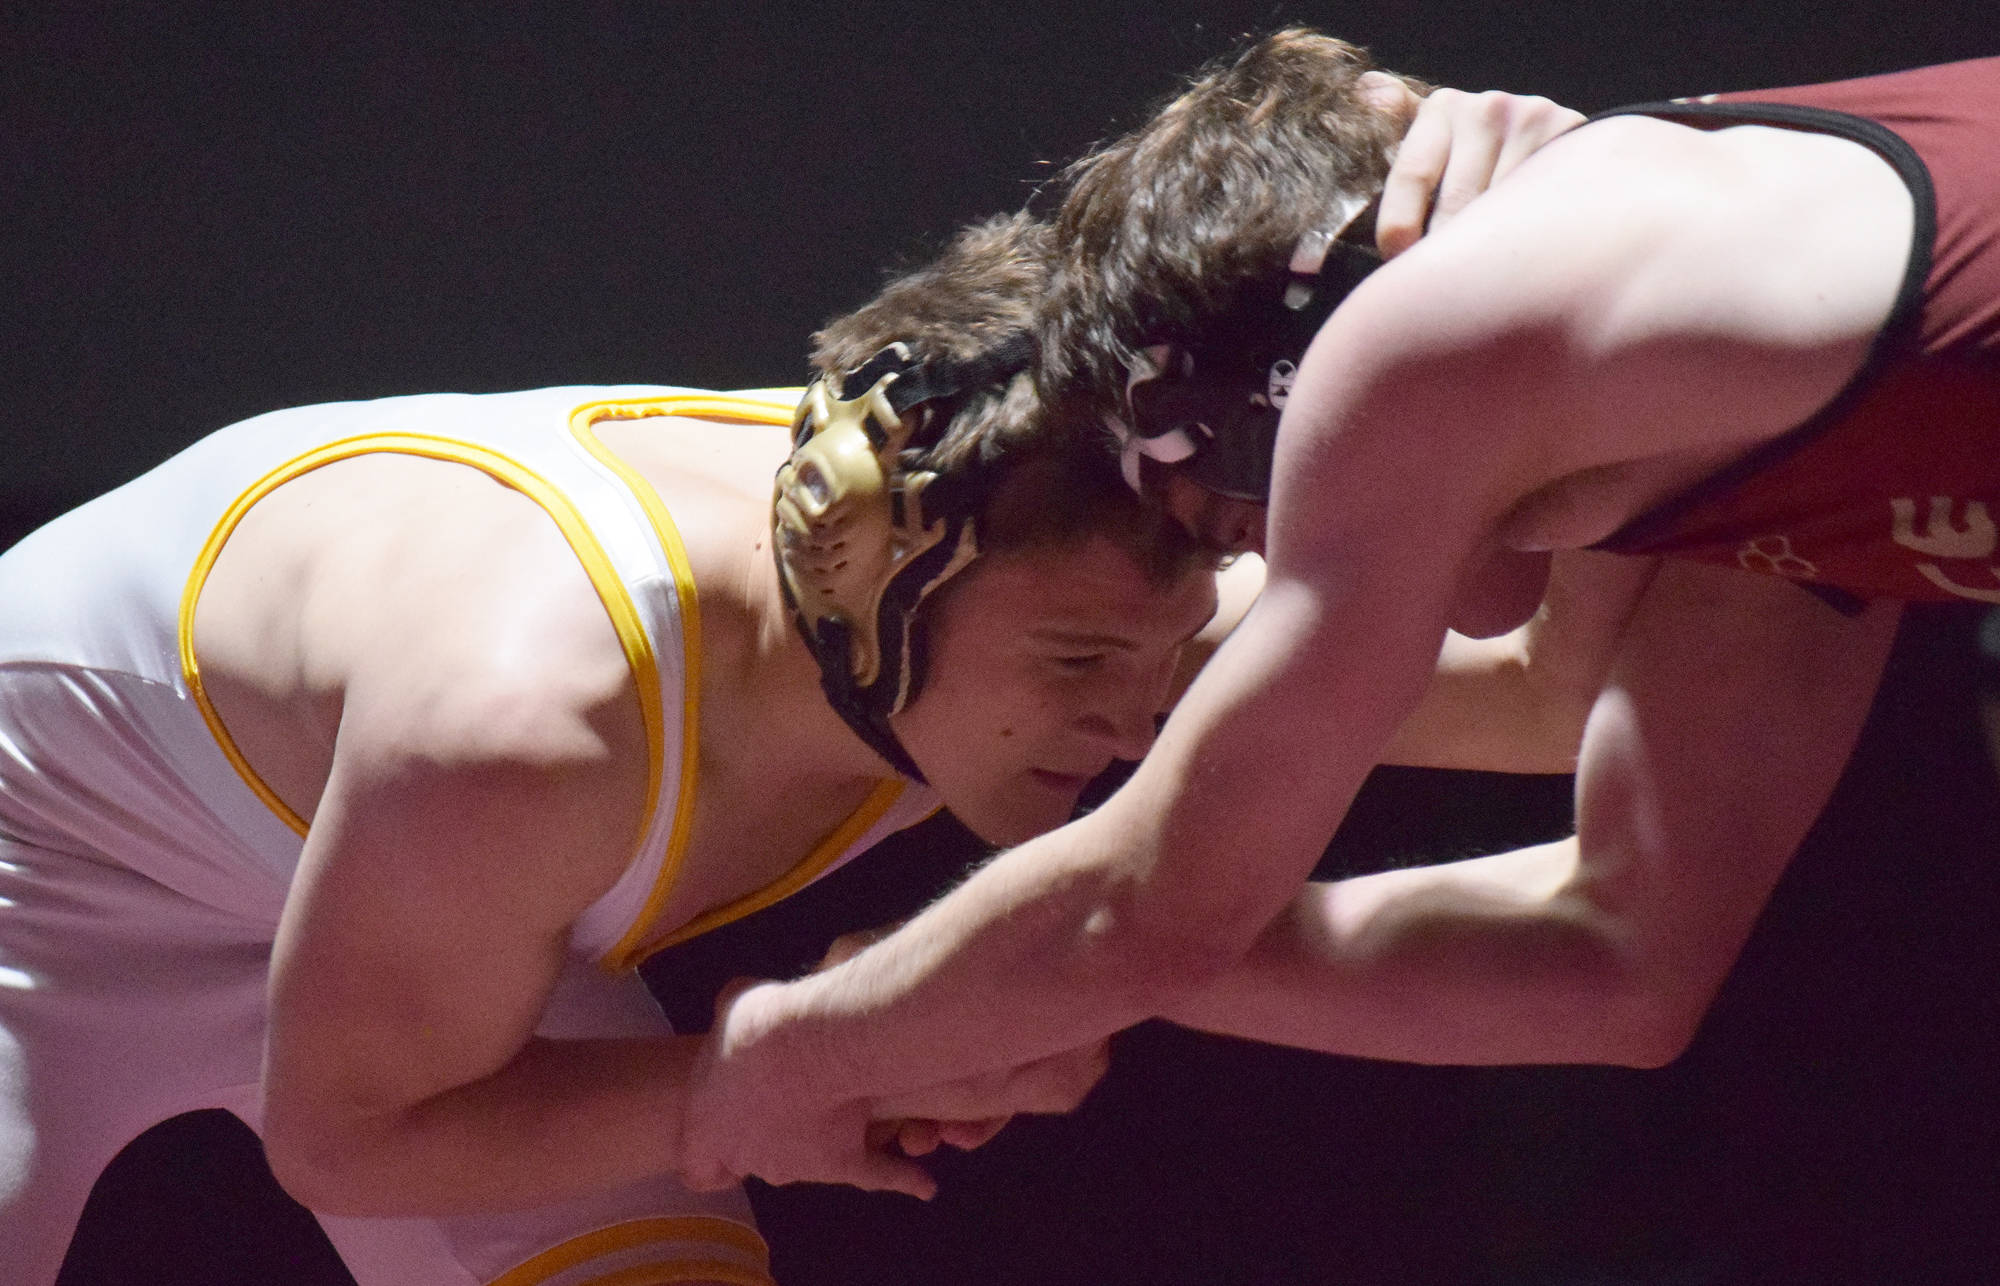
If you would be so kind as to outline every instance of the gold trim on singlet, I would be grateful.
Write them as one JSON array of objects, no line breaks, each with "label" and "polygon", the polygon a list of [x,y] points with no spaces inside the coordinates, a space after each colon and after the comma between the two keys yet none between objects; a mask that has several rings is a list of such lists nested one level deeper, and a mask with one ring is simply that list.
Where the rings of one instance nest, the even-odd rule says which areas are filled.
[{"label": "gold trim on singlet", "polygon": [[570,413],[570,431],[581,447],[624,482],[647,517],[672,570],[681,611],[685,677],[680,786],[666,850],[652,889],[625,934],[599,961],[600,967],[615,973],[631,969],[647,956],[768,906],[812,882],[885,813],[905,788],[900,778],[882,781],[856,810],[817,845],[799,865],[767,887],[706,912],[657,940],[646,937],[677,883],[689,841],[699,784],[699,754],[701,662],[698,597],[685,546],[666,506],[650,482],[603,444],[592,427],[602,421],[671,416],[763,425],[789,425],[800,390],[760,390],[752,395],[694,394],[588,403]]},{"label": "gold trim on singlet", "polygon": [[880,820],[901,795],[906,783],[899,778],[881,780],[862,804],[816,846],[804,861],[768,886],[701,914],[645,948],[648,955],[686,941],[722,925],[751,914],[791,895],[815,880],[854,843]]},{"label": "gold trim on singlet", "polygon": [[762,1236],[753,1229],[727,1219],[710,1216],[676,1216],[632,1220],[575,1237],[534,1256],[496,1278],[488,1286],[536,1286],[591,1260],[650,1244],[698,1242],[724,1245],[748,1255],[759,1267],[749,1268],[737,1262],[708,1259],[664,1259],[627,1267],[588,1279],[588,1286],[662,1286],[666,1283],[693,1281],[728,1283],[732,1286],[771,1286],[768,1248]]},{"label": "gold trim on singlet", "polygon": [[658,806],[664,758],[664,728],[662,694],[654,651],[637,610],[610,559],[567,495],[520,463],[483,446],[435,435],[391,432],[355,436],[325,444],[280,465],[262,477],[231,504],[202,547],[183,592],[177,623],[181,666],[192,697],[223,754],[257,797],[302,838],[308,824],[257,775],[229,734],[205,691],[193,645],[193,621],[201,590],[230,534],[248,511],[274,488],[324,465],[366,454],[389,453],[410,455],[472,466],[528,497],[549,514],[579,560],[613,623],[634,678],[648,745],[648,786],[640,833],[641,841]]}]

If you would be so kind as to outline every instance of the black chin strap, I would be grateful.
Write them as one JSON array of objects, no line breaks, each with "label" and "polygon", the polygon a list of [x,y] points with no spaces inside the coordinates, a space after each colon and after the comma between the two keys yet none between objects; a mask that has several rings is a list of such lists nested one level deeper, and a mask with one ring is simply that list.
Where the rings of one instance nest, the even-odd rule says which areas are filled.
[{"label": "black chin strap", "polygon": [[[877,715],[845,665],[832,666],[821,664],[821,689],[832,708],[851,729],[898,773],[921,784],[929,783],[889,726],[887,715]],[[822,655],[846,656],[850,646],[848,625],[837,618],[827,618],[820,623],[818,639],[806,638],[816,657]],[[794,619],[803,633],[806,627],[803,615],[794,612]]]}]

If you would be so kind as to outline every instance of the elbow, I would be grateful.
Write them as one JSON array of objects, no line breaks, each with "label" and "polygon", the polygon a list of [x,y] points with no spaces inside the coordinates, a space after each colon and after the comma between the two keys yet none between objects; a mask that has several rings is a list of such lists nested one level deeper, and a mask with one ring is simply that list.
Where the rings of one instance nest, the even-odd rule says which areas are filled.
[{"label": "elbow", "polygon": [[[1497,1046],[1513,1052],[1505,1061],[1592,1064],[1656,1070],[1677,1060],[1692,1044],[1715,988],[1698,985],[1688,972],[1649,958],[1602,931],[1568,936],[1560,944],[1545,940],[1528,977],[1516,976],[1515,985],[1526,982],[1526,992],[1508,986],[1506,993],[1517,1000],[1533,996],[1519,1008],[1502,1004],[1478,1029],[1492,1034]],[[1504,1014],[1504,1032],[1492,1026],[1498,1014]]]},{"label": "elbow", "polygon": [[369,1177],[364,1144],[355,1133],[302,1109],[267,1104],[262,1133],[266,1161],[278,1183],[293,1199],[318,1214],[341,1216],[382,1216],[405,1212],[386,1208],[380,1200],[382,1186]]},{"label": "elbow", "polygon": [[1620,987],[1617,1002],[1609,1008],[1600,1057],[1591,1061],[1652,1071],[1675,1062],[1693,1044],[1715,989],[1692,986],[1687,978],[1673,974],[1644,971],[1627,978]]},{"label": "elbow", "polygon": [[1664,1007],[1650,1009],[1623,1025],[1624,1029],[1611,1044],[1610,1057],[1602,1060],[1613,1065],[1645,1070],[1664,1068],[1678,1059],[1692,1043],[1698,1024],[1685,1021],[1677,1011]]}]

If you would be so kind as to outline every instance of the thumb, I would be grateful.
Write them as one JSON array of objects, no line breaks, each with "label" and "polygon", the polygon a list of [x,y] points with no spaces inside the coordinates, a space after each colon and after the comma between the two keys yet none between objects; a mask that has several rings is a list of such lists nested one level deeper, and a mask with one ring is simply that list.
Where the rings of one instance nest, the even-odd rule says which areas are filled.
[{"label": "thumb", "polygon": [[938,1123],[939,1140],[962,1150],[972,1150],[982,1146],[996,1136],[1013,1118],[1006,1116],[1000,1116],[977,1121],[948,1121]]}]

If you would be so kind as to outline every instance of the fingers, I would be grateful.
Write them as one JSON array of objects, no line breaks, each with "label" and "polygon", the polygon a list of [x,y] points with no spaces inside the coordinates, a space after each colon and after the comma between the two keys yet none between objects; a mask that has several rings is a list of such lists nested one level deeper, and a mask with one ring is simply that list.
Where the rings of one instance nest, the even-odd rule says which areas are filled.
[{"label": "fingers", "polygon": [[1377,246],[1384,258],[1393,258],[1417,242],[1423,234],[1430,215],[1432,197],[1441,181],[1454,143],[1447,104],[1439,101],[1459,92],[1440,88],[1426,99],[1404,137],[1383,189],[1377,217]]},{"label": "fingers", "polygon": [[964,1078],[922,1090],[880,1098],[873,1103],[873,1115],[879,1118],[928,1118],[946,1121],[978,1121],[1021,1113],[1065,1114],[1078,1106],[1109,1068],[1109,1042],[1098,1042],[1089,1046],[1053,1055],[1001,1072]]},{"label": "fingers", "polygon": [[1447,128],[1450,132],[1449,153],[1432,200],[1427,232],[1436,233],[1492,184],[1509,127],[1510,96],[1493,92],[1469,96],[1452,90],[1453,98],[1439,109],[1451,114]]},{"label": "fingers", "polygon": [[982,1146],[996,1136],[1012,1118],[1007,1115],[977,1120],[939,1120],[928,1118],[913,1118],[875,1124],[891,1127],[890,1135],[905,1156],[913,1158],[929,1155],[939,1147],[947,1144],[962,1151],[970,1151]]},{"label": "fingers", "polygon": [[[928,1172],[907,1157],[930,1153],[948,1133],[939,1122],[879,1120],[866,1123],[857,1149],[851,1145],[804,1150],[771,1165],[735,1173],[720,1163],[695,1166],[684,1161],[676,1173],[680,1183],[691,1191],[710,1192],[733,1186],[751,1172],[768,1183],[779,1185],[800,1182],[839,1183],[875,1191],[896,1191],[928,1201],[936,1194],[936,1184]],[[952,1128],[951,1137],[970,1137],[975,1131]],[[893,1145],[899,1146],[908,1156],[900,1155]],[[983,1127],[990,1123],[970,1123]]]},{"label": "fingers", "polygon": [[900,1122],[896,1134],[897,1144],[903,1154],[912,1158],[928,1155],[936,1149],[942,1138],[942,1123],[928,1118],[911,1118]]},{"label": "fingers", "polygon": [[946,1121],[937,1123],[940,1141],[967,1152],[980,1147],[995,1137],[1012,1120],[1007,1115],[979,1121]]},{"label": "fingers", "polygon": [[1437,232],[1480,195],[1539,148],[1584,120],[1582,115],[1539,96],[1519,96],[1496,91],[1473,94],[1441,88],[1425,99],[1403,142],[1384,188],[1377,224],[1377,245],[1385,259],[1404,252],[1427,232]]},{"label": "fingers", "polygon": [[936,1195],[937,1183],[926,1170],[912,1161],[883,1152],[868,1152],[859,1158],[850,1176],[842,1181],[867,1190],[900,1192],[928,1202]]},{"label": "fingers", "polygon": [[1529,156],[1554,139],[1583,123],[1585,115],[1539,96],[1511,98],[1509,128],[1489,181],[1496,184]]}]

